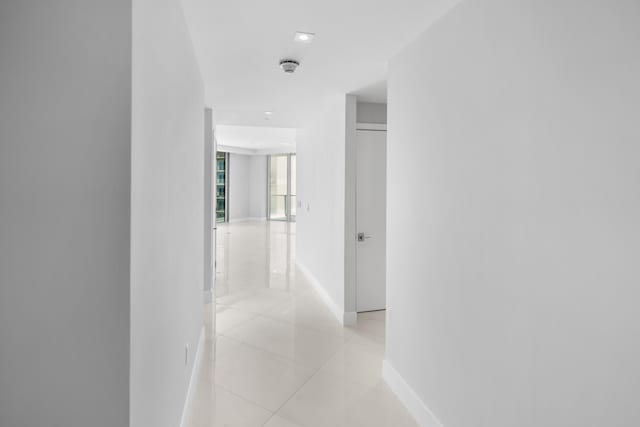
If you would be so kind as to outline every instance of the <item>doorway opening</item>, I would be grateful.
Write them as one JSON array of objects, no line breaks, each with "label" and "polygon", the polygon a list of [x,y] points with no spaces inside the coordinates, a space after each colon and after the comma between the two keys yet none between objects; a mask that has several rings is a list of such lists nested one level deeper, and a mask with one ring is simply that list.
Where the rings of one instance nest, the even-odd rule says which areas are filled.
[{"label": "doorway opening", "polygon": [[268,190],[268,212],[270,220],[279,221],[295,221],[297,208],[296,189],[296,155],[292,153],[286,154],[270,155],[268,162],[268,175],[269,179]]},{"label": "doorway opening", "polygon": [[386,125],[358,124],[356,132],[356,238],[356,312],[386,310],[386,158],[387,154],[386,145]]}]

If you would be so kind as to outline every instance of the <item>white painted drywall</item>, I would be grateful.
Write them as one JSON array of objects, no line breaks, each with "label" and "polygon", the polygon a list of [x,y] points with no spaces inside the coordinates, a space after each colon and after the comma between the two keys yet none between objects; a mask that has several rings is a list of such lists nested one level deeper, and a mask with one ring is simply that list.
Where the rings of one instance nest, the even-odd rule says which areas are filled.
[{"label": "white painted drywall", "polygon": [[262,155],[250,156],[249,173],[249,217],[256,219],[262,219],[267,217],[267,193],[268,189],[267,170],[267,162],[268,156]]},{"label": "white painted drywall", "polygon": [[345,194],[344,213],[345,217],[344,236],[344,311],[356,314],[357,282],[357,229],[357,212],[356,208],[357,180],[357,116],[359,107],[356,96],[352,95],[346,95],[345,120]]},{"label": "white painted drywall", "polygon": [[314,119],[298,131],[297,144],[297,196],[302,205],[297,211],[297,259],[324,289],[333,302],[337,310],[344,312],[345,185],[345,135],[346,105],[345,94],[329,96],[313,115]]},{"label": "white painted drywall", "polygon": [[631,427],[640,425],[640,339],[640,262],[640,168],[637,161],[640,156],[640,3],[634,0],[598,1],[466,0],[392,60],[389,69],[388,232],[388,271],[387,360],[446,427],[534,427],[603,426]]},{"label": "white painted drywall", "polygon": [[[179,0],[133,0],[133,50],[131,246],[131,427],[174,427],[179,426],[203,322],[204,216],[204,92],[202,80]],[[190,347],[189,363],[185,364],[185,345]]]},{"label": "white painted drywall", "polygon": [[377,103],[357,102],[357,123],[364,123],[387,124],[387,104]]},{"label": "white painted drywall", "polygon": [[0,2],[0,421],[2,427],[62,426],[128,427],[129,383],[129,297],[131,77],[131,1],[64,0],[53,2],[31,2],[8,0]]},{"label": "white painted drywall", "polygon": [[228,194],[229,220],[234,221],[250,219],[261,219],[266,218],[267,212],[267,155],[247,155],[230,153],[229,170],[229,185]]},{"label": "white painted drywall", "polygon": [[250,164],[250,156],[246,155],[230,153],[228,163],[228,171],[229,175],[228,186],[228,210],[229,208],[228,220],[231,221],[245,219],[250,216],[250,180],[249,176]]}]

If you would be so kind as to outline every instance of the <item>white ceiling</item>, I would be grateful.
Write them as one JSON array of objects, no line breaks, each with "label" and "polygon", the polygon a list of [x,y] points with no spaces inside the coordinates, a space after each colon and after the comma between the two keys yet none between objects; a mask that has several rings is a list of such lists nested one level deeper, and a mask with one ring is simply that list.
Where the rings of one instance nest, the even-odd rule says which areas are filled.
[{"label": "white ceiling", "polygon": [[[386,102],[386,66],[388,59],[459,0],[182,0],[205,82],[208,103],[214,110],[217,124],[225,125],[295,128],[301,126],[320,99],[330,93],[355,93],[365,102]],[[285,75],[278,66],[279,59],[294,58],[302,63],[294,75]],[[295,31],[317,33],[311,44],[294,43]],[[265,120],[263,111],[274,111],[271,120]]]},{"label": "white ceiling", "polygon": [[296,151],[295,139],[297,130],[290,128],[260,127],[254,126],[243,126],[217,125],[215,132],[217,142],[220,150],[248,154],[263,154],[290,153]]}]

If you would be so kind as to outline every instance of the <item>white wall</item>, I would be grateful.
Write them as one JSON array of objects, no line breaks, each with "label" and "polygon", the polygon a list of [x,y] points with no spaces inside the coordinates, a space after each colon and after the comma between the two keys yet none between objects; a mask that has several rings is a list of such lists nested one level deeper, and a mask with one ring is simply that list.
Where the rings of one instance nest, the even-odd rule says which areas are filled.
[{"label": "white wall", "polygon": [[250,217],[250,179],[249,175],[250,165],[250,156],[230,153],[229,155],[228,170],[229,175],[228,182],[228,211],[229,209],[228,217],[229,221],[244,219]]},{"label": "white wall", "polygon": [[[204,217],[204,89],[179,0],[133,0],[133,92],[131,252],[131,427],[175,427],[179,425],[203,321]],[[191,357],[185,366],[185,347],[188,343]]]},{"label": "white wall", "polygon": [[366,123],[387,124],[387,104],[377,103],[357,102],[357,123]]},{"label": "white wall", "polygon": [[357,189],[357,127],[359,106],[355,95],[346,95],[345,120],[345,191],[344,214],[345,218],[344,229],[344,312],[350,313],[351,319],[350,323],[354,323],[356,319],[357,277],[357,205],[356,201]]},{"label": "white wall", "polygon": [[73,427],[128,427],[129,383],[129,299],[131,76],[131,1],[63,0],[52,2],[28,2],[17,0],[0,1],[0,257],[0,425],[10,427],[58,426]]},{"label": "white wall", "polygon": [[262,219],[267,217],[267,195],[268,191],[267,166],[267,162],[268,156],[262,155],[255,155],[250,157],[249,174],[249,216],[252,218],[258,218]]},{"label": "white wall", "polygon": [[258,219],[266,218],[267,214],[267,156],[263,155],[246,155],[230,153],[229,176],[229,192],[228,196],[229,220]]},{"label": "white wall", "polygon": [[464,2],[389,62],[388,231],[388,291],[387,360],[446,427],[620,426],[640,426],[640,367],[640,315],[637,307],[640,294],[640,198],[639,194],[640,118],[640,3],[634,0],[535,1],[481,0]]},{"label": "white wall", "polygon": [[314,120],[299,130],[297,141],[297,183],[298,199],[303,203],[297,214],[297,262],[314,277],[330,298],[334,311],[344,312],[345,182],[345,141],[346,101],[344,94],[330,96],[314,115]]}]

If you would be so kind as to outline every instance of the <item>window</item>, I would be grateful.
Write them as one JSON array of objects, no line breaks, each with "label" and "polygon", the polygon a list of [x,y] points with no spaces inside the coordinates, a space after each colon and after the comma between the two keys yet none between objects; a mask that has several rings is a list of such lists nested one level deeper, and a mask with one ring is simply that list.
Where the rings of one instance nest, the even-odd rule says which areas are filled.
[{"label": "window", "polygon": [[227,219],[227,173],[228,157],[227,153],[221,152],[217,152],[216,155],[216,222],[225,222]]},{"label": "window", "polygon": [[269,159],[269,217],[271,220],[294,221],[296,212],[296,158],[295,154],[283,154],[281,155],[272,155]]}]

